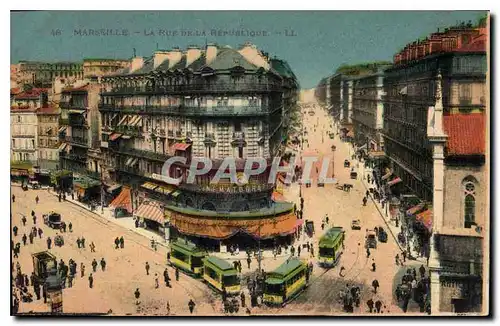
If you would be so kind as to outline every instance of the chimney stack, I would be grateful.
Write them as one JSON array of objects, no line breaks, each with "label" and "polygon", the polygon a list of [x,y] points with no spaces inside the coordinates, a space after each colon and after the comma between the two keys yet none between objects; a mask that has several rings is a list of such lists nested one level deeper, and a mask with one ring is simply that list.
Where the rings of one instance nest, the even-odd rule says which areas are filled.
[{"label": "chimney stack", "polygon": [[130,72],[133,72],[138,70],[142,68],[144,64],[144,60],[143,57],[133,57],[131,63]]},{"label": "chimney stack", "polygon": [[217,55],[217,45],[213,43],[208,43],[206,49],[206,65],[208,65],[214,61]]},{"label": "chimney stack", "polygon": [[153,62],[154,66],[154,69],[158,68],[168,57],[168,51],[158,50],[154,52]]},{"label": "chimney stack", "polygon": [[195,61],[201,56],[201,50],[196,46],[189,46],[187,50],[186,59],[186,67],[187,67]]},{"label": "chimney stack", "polygon": [[169,61],[169,69],[170,69],[178,63],[182,58],[182,53],[178,47],[174,47],[172,50],[167,53]]}]

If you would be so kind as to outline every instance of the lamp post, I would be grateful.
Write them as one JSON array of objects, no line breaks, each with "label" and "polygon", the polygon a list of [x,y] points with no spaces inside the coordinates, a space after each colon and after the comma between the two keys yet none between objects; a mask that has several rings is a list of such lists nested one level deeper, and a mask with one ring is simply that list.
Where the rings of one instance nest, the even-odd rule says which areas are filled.
[{"label": "lamp post", "polygon": [[103,163],[99,164],[100,169],[100,173],[101,191],[101,214],[104,214],[104,191],[103,174]]},{"label": "lamp post", "polygon": [[44,285],[46,288],[48,301],[50,305],[51,311],[54,314],[58,314],[63,312],[63,302],[61,278],[57,274],[57,270],[54,266],[49,272],[49,275],[46,280]]}]

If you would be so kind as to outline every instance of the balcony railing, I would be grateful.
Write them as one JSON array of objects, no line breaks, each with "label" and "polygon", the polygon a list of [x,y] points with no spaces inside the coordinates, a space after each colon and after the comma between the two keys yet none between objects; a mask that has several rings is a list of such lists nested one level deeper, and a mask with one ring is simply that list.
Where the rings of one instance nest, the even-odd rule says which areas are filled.
[{"label": "balcony railing", "polygon": [[82,110],[86,110],[87,107],[83,104],[81,103],[77,103],[75,104],[69,101],[62,101],[60,102],[59,103],[59,107],[62,109],[73,109]]},{"label": "balcony railing", "polygon": [[70,136],[66,136],[65,139],[66,141],[71,143],[74,144],[80,145],[88,147],[88,141],[86,138],[80,137]]},{"label": "balcony railing", "polygon": [[280,107],[271,107],[267,105],[253,106],[248,105],[236,106],[217,106],[213,107],[195,106],[186,106],[182,105],[170,106],[125,106],[110,104],[100,104],[99,107],[100,111],[107,112],[115,112],[152,115],[157,114],[171,115],[188,116],[251,116],[266,115],[271,113]]},{"label": "balcony railing", "polygon": [[260,92],[279,91],[283,91],[283,88],[281,84],[273,83],[215,83],[213,84],[199,84],[177,85],[169,85],[153,87],[120,87],[114,88],[108,91],[104,91],[100,94],[105,95],[138,94],[164,94],[173,93],[196,92],[204,92],[208,93],[215,92]]},{"label": "balcony railing", "polygon": [[137,137],[142,137],[142,128],[139,126],[133,126],[119,125],[121,126],[116,126],[114,129],[115,132],[123,133],[123,134],[132,136]]},{"label": "balcony railing", "polygon": [[133,156],[139,158],[143,158],[151,160],[159,161],[160,162],[165,162],[168,158],[172,157],[170,155],[161,153],[144,150],[140,150],[131,148],[115,148],[109,147],[109,148],[118,153],[122,155],[126,155]]}]

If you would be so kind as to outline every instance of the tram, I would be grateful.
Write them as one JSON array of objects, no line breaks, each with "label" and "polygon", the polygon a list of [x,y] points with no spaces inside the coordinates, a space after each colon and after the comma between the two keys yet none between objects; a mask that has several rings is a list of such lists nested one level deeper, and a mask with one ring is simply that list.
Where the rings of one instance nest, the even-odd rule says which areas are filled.
[{"label": "tram", "polygon": [[324,267],[329,268],[336,266],[338,262],[343,251],[343,245],[345,236],[345,232],[342,227],[332,227],[320,238],[319,243],[319,255],[318,259],[320,266]]},{"label": "tram", "polygon": [[240,293],[241,289],[240,281],[240,277],[237,271],[231,264],[224,260],[218,258],[214,256],[210,256],[203,259],[203,278],[206,283],[217,291],[221,293],[225,290],[227,295],[236,295]]},{"label": "tram", "polygon": [[267,274],[264,283],[264,289],[263,302],[267,305],[283,305],[294,298],[307,287],[312,272],[309,265],[297,258],[290,258],[276,269],[272,272]]},{"label": "tram", "polygon": [[171,266],[176,267],[187,273],[196,277],[201,277],[203,273],[203,259],[207,256],[206,252],[199,249],[194,244],[190,243],[185,240],[178,240],[171,243],[171,248],[169,262]]}]

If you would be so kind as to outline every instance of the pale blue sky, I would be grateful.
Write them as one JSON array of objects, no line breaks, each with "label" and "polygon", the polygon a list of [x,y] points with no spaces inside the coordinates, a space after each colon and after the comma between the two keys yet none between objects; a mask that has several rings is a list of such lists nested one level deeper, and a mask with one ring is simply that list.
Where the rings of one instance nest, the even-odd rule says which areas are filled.
[{"label": "pale blue sky", "polygon": [[[254,43],[262,50],[287,60],[298,77],[302,87],[307,88],[314,87],[322,77],[332,73],[341,63],[357,63],[378,60],[392,60],[392,56],[407,43],[462,20],[472,20],[474,24],[483,12],[460,11],[452,12],[384,12],[380,11],[370,12],[311,11],[295,12],[232,12],[170,12],[166,11],[106,12],[39,11],[35,12],[11,12],[11,63],[22,60],[57,61],[79,61],[86,57],[130,58],[135,47],[138,55],[150,56],[157,46],[163,49],[177,46],[184,48],[190,44],[203,45],[211,42],[236,47],[247,41]],[[128,30],[129,36],[75,36],[75,29],[101,29],[99,28]],[[268,36],[212,36],[213,29],[233,30],[266,31]],[[200,33],[204,31],[205,35],[181,35],[182,30]],[[160,30],[172,32],[177,30],[177,35],[158,35]],[[61,35],[56,35],[55,30],[61,30]],[[152,30],[156,35],[146,35]]]}]

